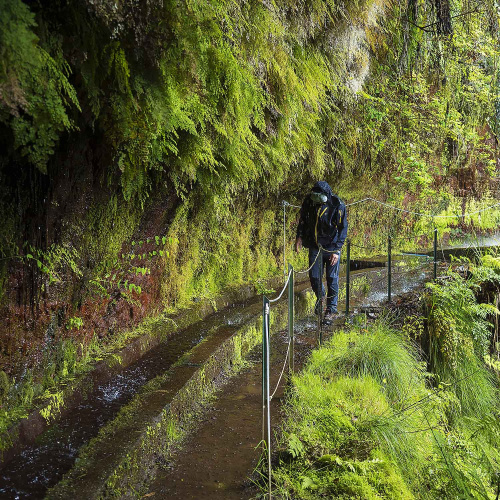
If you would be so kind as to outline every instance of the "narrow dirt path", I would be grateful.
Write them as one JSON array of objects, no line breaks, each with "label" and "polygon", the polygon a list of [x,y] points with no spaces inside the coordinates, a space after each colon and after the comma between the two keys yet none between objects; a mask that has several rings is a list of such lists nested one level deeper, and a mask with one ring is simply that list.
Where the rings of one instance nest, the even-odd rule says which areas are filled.
[{"label": "narrow dirt path", "polygon": [[[257,493],[257,488],[253,486],[248,477],[257,464],[261,451],[258,445],[262,432],[261,353],[260,346],[253,350],[248,359],[249,366],[229,382],[219,394],[212,408],[206,414],[197,431],[192,434],[172,463],[160,472],[151,486],[148,494],[155,498],[212,499],[249,499]],[[315,345],[315,324],[312,318],[299,323],[295,346],[295,369],[299,370]],[[272,343],[271,374],[271,387],[275,388],[285,359],[287,344],[287,332],[281,332],[274,336]],[[271,404],[272,421],[273,429],[277,429],[281,421],[281,400],[283,396],[285,384],[283,379]]]}]

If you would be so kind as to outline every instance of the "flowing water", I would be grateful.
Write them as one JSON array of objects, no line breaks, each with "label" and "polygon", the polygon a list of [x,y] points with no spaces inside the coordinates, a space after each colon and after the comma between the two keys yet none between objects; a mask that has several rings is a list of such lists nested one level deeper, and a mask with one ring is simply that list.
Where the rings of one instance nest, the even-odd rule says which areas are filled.
[{"label": "flowing water", "polygon": [[34,498],[43,498],[46,490],[57,483],[73,464],[80,447],[96,435],[101,427],[116,416],[119,410],[132,399],[137,392],[146,382],[163,373],[186,352],[204,340],[214,335],[230,336],[237,328],[260,310],[261,299],[257,297],[236,307],[232,307],[214,314],[208,318],[175,334],[165,342],[153,349],[109,381],[90,389],[86,398],[63,416],[31,445],[27,447],[17,456],[5,464],[0,471],[0,497],[13,499]]}]

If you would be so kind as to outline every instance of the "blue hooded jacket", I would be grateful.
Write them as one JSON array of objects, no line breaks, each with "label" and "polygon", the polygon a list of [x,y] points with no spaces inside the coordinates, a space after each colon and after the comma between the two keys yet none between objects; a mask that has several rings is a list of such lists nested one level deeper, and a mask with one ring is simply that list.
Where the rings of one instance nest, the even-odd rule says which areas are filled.
[{"label": "blue hooded jacket", "polygon": [[310,192],[304,200],[301,207],[299,223],[297,229],[297,238],[301,237],[303,246],[307,248],[319,248],[320,244],[325,250],[334,251],[340,251],[346,238],[348,226],[346,216],[346,209],[345,205],[332,191],[328,183],[324,181],[318,181],[312,189],[312,192],[326,195],[326,201],[317,203],[313,199]]}]

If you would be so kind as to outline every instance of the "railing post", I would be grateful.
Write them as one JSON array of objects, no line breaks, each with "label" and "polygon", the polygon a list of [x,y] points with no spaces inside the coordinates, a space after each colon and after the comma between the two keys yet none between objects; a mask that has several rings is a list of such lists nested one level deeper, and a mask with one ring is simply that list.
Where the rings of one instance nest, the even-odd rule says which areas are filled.
[{"label": "railing post", "polygon": [[319,271],[318,294],[318,323],[317,327],[318,329],[317,333],[319,346],[322,344],[322,318],[323,310],[322,306],[323,300],[322,302],[323,282],[323,252],[321,246],[319,249],[319,256],[318,260],[319,266]]},{"label": "railing post", "polygon": [[388,268],[387,272],[388,276],[388,302],[392,301],[391,300],[392,286],[392,254],[391,256],[392,248],[392,240],[390,235],[388,238],[388,262],[387,266]]},{"label": "railing post", "polygon": [[433,266],[433,279],[436,280],[437,278],[437,237],[438,231],[436,227],[434,230],[434,235],[433,254],[434,263]]},{"label": "railing post", "polygon": [[350,303],[350,250],[351,244],[350,239],[347,239],[347,244],[346,267],[346,285],[345,314],[347,318],[349,315]]},{"label": "railing post", "polygon": [[263,295],[262,323],[262,442],[265,443],[265,423],[266,398],[266,370],[267,348],[267,321],[266,306],[269,307],[269,301],[265,295]]},{"label": "railing post", "polygon": [[289,341],[290,345],[289,358],[289,371],[291,375],[294,370],[294,271],[293,266],[289,263],[288,270],[290,275],[288,289],[288,319]]},{"label": "railing post", "polygon": [[283,257],[284,271],[285,281],[287,276],[286,271],[286,206],[287,202],[283,200]]},{"label": "railing post", "polygon": [[262,385],[263,401],[263,441],[267,447],[268,475],[269,497],[271,500],[271,432],[270,409],[270,384],[269,380],[270,366],[270,338],[269,325],[270,303],[269,299],[264,294],[263,299],[263,357],[262,361],[263,371],[262,369],[263,377]]}]

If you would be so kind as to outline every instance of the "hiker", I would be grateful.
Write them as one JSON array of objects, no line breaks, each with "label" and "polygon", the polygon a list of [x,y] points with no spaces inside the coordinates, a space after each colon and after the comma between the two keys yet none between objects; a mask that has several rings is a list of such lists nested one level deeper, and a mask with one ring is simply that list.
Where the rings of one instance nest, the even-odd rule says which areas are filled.
[{"label": "hiker", "polygon": [[337,308],[339,284],[339,275],[340,253],[347,235],[346,205],[332,191],[328,183],[324,181],[318,181],[303,201],[301,208],[295,247],[297,253],[303,246],[309,249],[309,266],[312,266],[309,272],[310,281],[317,298],[315,313],[319,315],[320,307],[320,301],[318,297],[318,290],[321,281],[322,301],[325,291],[322,282],[323,269],[320,272],[318,252],[322,249],[323,262],[326,267],[326,278],[328,290],[325,315],[323,320],[324,324],[330,324],[338,316]]}]

